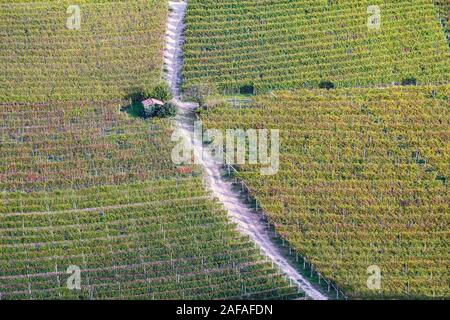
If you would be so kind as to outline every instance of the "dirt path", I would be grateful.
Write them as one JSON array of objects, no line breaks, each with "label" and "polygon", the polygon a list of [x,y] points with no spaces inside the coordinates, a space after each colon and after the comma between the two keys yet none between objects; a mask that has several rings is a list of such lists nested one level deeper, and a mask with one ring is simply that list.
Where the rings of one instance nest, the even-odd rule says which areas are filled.
[{"label": "dirt path", "polygon": [[193,103],[183,102],[179,99],[181,82],[182,84],[181,71],[183,62],[182,47],[184,40],[183,34],[184,26],[183,19],[186,8],[186,2],[169,2],[171,12],[169,16],[165,59],[167,74],[167,80],[170,85],[175,97],[174,101],[179,108],[179,113],[176,119],[176,127],[186,136],[192,137],[191,145],[204,171],[204,177],[207,187],[211,192],[223,205],[232,221],[238,225],[238,229],[241,233],[250,237],[260,249],[261,253],[267,257],[277,267],[311,299],[320,300],[327,300],[326,296],[319,291],[293,267],[273,241],[268,227],[261,214],[247,204],[240,193],[233,189],[233,184],[222,177],[222,165],[215,160],[208,152],[203,152],[202,142],[193,135],[197,104]]},{"label": "dirt path", "polygon": [[178,97],[181,92],[180,88],[182,83],[182,76],[183,54],[182,49],[184,42],[184,18],[187,6],[187,1],[169,1],[169,15],[167,23],[166,38],[166,42],[164,54],[164,67],[166,71],[165,78],[171,89],[174,96]]}]

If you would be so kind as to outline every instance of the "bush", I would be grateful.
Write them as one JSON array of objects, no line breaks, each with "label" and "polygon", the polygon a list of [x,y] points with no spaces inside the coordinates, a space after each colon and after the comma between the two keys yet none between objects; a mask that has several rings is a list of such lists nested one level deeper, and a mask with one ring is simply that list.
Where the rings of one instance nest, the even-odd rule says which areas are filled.
[{"label": "bush", "polygon": [[331,89],[335,89],[335,86],[333,82],[329,81],[321,81],[319,84],[319,88],[324,89],[330,90]]},{"label": "bush", "polygon": [[156,116],[161,118],[172,117],[176,116],[177,112],[177,108],[173,103],[169,102],[168,102],[162,107],[157,108],[156,115]]},{"label": "bush", "polygon": [[247,84],[249,85],[245,85],[241,87],[240,88],[240,94],[248,94],[253,95],[254,93],[254,88],[253,84]]},{"label": "bush", "polygon": [[146,119],[156,117],[157,115],[158,110],[158,106],[151,106],[149,107],[142,107],[142,110],[141,117]]},{"label": "bush", "polygon": [[162,118],[172,117],[176,115],[177,113],[177,107],[172,103],[169,102],[164,104],[164,106],[161,106],[157,105],[149,107],[143,108],[142,117],[146,119],[155,117]]},{"label": "bush", "polygon": [[172,97],[170,89],[168,85],[164,83],[160,83],[156,85],[156,86],[149,90],[145,90],[143,96],[144,94],[144,99],[152,98],[157,99],[163,101],[168,101],[172,99]]}]

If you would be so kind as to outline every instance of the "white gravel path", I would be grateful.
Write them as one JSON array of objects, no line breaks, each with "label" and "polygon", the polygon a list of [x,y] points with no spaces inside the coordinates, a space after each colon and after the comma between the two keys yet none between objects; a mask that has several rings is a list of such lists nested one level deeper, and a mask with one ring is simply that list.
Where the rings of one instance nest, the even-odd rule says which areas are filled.
[{"label": "white gravel path", "polygon": [[228,181],[222,177],[222,165],[215,160],[208,152],[203,152],[202,141],[193,136],[195,116],[195,109],[199,106],[194,103],[182,102],[179,98],[182,80],[181,73],[183,62],[182,47],[184,43],[184,24],[183,20],[187,5],[186,1],[170,1],[169,5],[171,9],[168,22],[168,28],[166,36],[165,68],[167,72],[166,77],[175,97],[173,101],[179,108],[179,113],[175,122],[176,127],[186,136],[192,137],[191,145],[204,171],[204,177],[207,187],[211,192],[223,205],[227,211],[231,221],[238,225],[238,229],[241,233],[250,237],[260,249],[261,253],[265,256],[298,286],[301,291],[305,292],[308,297],[315,300],[324,300],[328,298],[320,292],[291,265],[271,238],[269,229],[262,215],[247,204],[238,191],[233,190],[232,182]]},{"label": "white gravel path", "polygon": [[187,6],[187,1],[169,1],[169,16],[167,22],[167,29],[165,37],[166,41],[164,56],[165,79],[172,90],[173,96],[179,96],[181,92],[180,89],[182,81],[183,54],[182,49],[184,42],[184,18]]}]

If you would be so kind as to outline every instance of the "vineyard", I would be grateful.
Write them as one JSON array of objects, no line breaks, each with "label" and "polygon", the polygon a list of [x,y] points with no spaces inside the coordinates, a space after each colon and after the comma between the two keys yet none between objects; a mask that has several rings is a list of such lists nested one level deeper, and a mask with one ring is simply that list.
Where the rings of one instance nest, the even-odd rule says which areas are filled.
[{"label": "vineyard", "polygon": [[[420,84],[435,83],[447,83],[450,71],[448,63],[448,47],[433,2],[429,0],[349,1],[276,0],[253,1],[231,0],[222,1],[208,0],[191,0],[187,10],[184,79],[184,89],[206,83],[218,89],[220,93],[232,94],[247,89],[259,93],[274,89],[315,88],[323,81],[331,81],[339,87],[399,84],[405,79],[413,77]],[[377,18],[379,13],[380,28],[367,26],[371,17]]]},{"label": "vineyard", "polygon": [[[118,1],[78,1],[81,23],[76,29],[67,28],[68,17],[78,9],[69,10],[70,1],[6,1],[0,0],[0,190],[0,299],[287,299],[305,297],[260,252],[248,238],[238,233],[234,224],[230,223],[225,210],[205,191],[200,168],[193,166],[175,166],[171,159],[173,125],[170,119],[145,120],[129,116],[125,111],[133,96],[158,84],[162,80],[164,36],[168,11],[167,1],[158,0]],[[78,267],[80,271],[80,288],[68,286]]]},{"label": "vineyard", "polygon": [[161,120],[154,120],[150,126],[146,122],[128,118],[123,119],[119,111],[122,104],[119,100],[110,102],[86,103],[63,103],[42,105],[3,105],[0,109],[1,129],[0,142],[2,146],[2,157],[0,161],[0,186],[1,190],[50,191],[62,188],[79,189],[98,185],[137,181],[142,181],[149,178],[172,176],[176,171],[170,160],[171,146],[166,142],[170,140],[171,128]]},{"label": "vineyard", "polygon": [[[310,261],[323,276],[332,280],[352,298],[437,298],[448,297],[448,238],[449,234],[448,205],[449,124],[450,120],[448,105],[450,90],[448,86],[402,87],[379,89],[302,90],[292,92],[275,92],[271,95],[255,97],[254,106],[238,108],[225,104],[201,113],[204,128],[240,129],[259,128],[280,130],[280,171],[272,176],[262,176],[255,165],[239,165],[237,178],[245,182],[250,192],[281,236]],[[382,271],[382,290],[371,290],[366,286],[368,266],[377,265]]]},{"label": "vineyard", "polygon": [[67,10],[72,1],[37,1],[29,2],[0,0],[0,68],[3,72],[0,76],[0,101],[29,102],[86,100],[84,99],[107,100],[113,98],[121,98],[140,89],[149,89],[162,78],[162,56],[165,27],[165,19],[160,19],[167,14],[167,4],[165,0],[135,1],[76,1],[80,8],[81,21],[79,30],[71,30],[66,27],[68,17]]},{"label": "vineyard", "polygon": [[[73,3],[68,0],[0,0],[0,300],[31,299],[290,299],[373,298],[448,299],[449,233],[448,204],[449,134],[449,84],[448,1],[434,0],[188,0],[80,0]],[[263,176],[258,165],[239,165],[225,169],[209,154],[195,164],[173,162],[174,130],[187,139],[196,157],[205,150],[193,124],[200,116],[205,129],[280,129],[280,167],[276,175]],[[368,270],[373,267],[381,269],[381,289],[368,286]]]},{"label": "vineyard", "polygon": [[[132,119],[118,112],[119,101],[97,103],[78,103],[2,105],[0,133],[2,150],[0,181],[1,196],[0,201],[0,299],[106,299],[136,299],[290,298],[299,296],[297,290],[289,285],[274,267],[265,261],[251,242],[237,233],[223,210],[204,190],[200,173],[195,167],[181,171],[173,165],[170,156],[172,146],[170,140],[171,129],[169,120],[155,120],[150,123],[139,119]],[[69,275],[66,271],[72,265],[82,268],[83,290],[69,290],[66,285]]]}]

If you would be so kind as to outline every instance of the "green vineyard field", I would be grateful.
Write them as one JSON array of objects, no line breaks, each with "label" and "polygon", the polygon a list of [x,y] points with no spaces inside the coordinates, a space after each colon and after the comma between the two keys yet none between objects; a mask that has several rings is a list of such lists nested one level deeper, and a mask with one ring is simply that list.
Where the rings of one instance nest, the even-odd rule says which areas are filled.
[{"label": "green vineyard field", "polygon": [[69,30],[66,25],[70,15],[66,13],[71,1],[27,1],[1,1],[0,3],[0,68],[2,72],[0,78],[0,101],[29,102],[86,100],[84,99],[106,100],[114,98],[121,98],[140,89],[151,89],[162,77],[163,46],[165,27],[165,19],[160,19],[168,13],[166,0],[134,1],[76,1],[80,8],[81,21],[79,30]]},{"label": "green vineyard field", "polygon": [[[232,94],[253,86],[254,92],[260,93],[275,89],[312,88],[317,87],[321,81],[331,81],[338,87],[389,85],[412,77],[422,84],[447,83],[450,70],[448,62],[448,48],[443,31],[440,25],[436,9],[431,0],[347,1],[286,0],[245,1],[239,0],[217,1],[213,0],[191,0],[187,11],[186,24],[185,64],[183,73],[185,89],[201,84],[208,84],[219,89],[219,93]],[[380,11],[380,30],[369,29],[367,25],[371,15],[368,8],[376,4]]]},{"label": "green vineyard field", "polygon": [[[144,90],[149,90],[161,81],[163,73],[163,52],[168,10],[167,0],[136,1],[77,1],[81,15],[80,30],[67,29],[68,8],[70,1],[1,1],[0,7],[0,299],[290,299],[305,295],[290,285],[276,268],[264,258],[249,239],[239,234],[223,209],[204,189],[201,171],[196,167],[176,167],[171,160],[173,123],[168,119],[145,120],[131,117],[121,110],[128,105],[132,96]],[[67,287],[74,266],[81,271],[81,288]]]},{"label": "green vineyard field", "polygon": [[[233,225],[229,223],[225,212],[204,190],[200,172],[194,167],[191,173],[180,173],[171,161],[170,120],[153,120],[149,122],[130,118],[119,110],[120,103],[116,101],[92,103],[26,104],[4,105],[0,106],[0,144],[2,153],[0,179],[0,299],[152,299],[275,298],[279,299],[297,297],[299,292],[286,282],[279,272],[266,262],[251,242],[238,234]],[[72,264],[82,270],[82,290],[69,290],[66,285],[69,275],[65,272]]]},{"label": "green vineyard field", "polygon": [[[235,108],[228,105],[219,106],[201,113],[204,127],[222,129],[280,129],[280,171],[273,176],[262,176],[257,165],[240,165],[237,177],[248,185],[251,193],[281,236],[310,261],[323,276],[334,281],[351,298],[448,298],[448,247],[449,228],[448,205],[448,166],[450,162],[449,137],[449,86],[425,86],[421,87],[396,87],[381,89],[300,90],[293,92],[275,92],[271,95],[255,97],[254,107]],[[367,287],[367,268],[373,265],[378,266],[382,275],[381,290],[372,290]]]},{"label": "green vineyard field", "polygon": [[[0,300],[74,299],[79,300],[163,300],[424,299],[449,299],[449,175],[450,153],[448,0],[200,0],[176,1],[160,0],[0,0]],[[193,130],[193,137],[183,145],[193,147],[195,160],[203,148],[194,121],[200,118],[205,129],[278,129],[280,134],[280,169],[273,175],[261,175],[261,165],[221,166],[209,155],[196,164],[172,160],[182,143],[175,144],[176,137],[186,138]],[[381,287],[373,289],[368,282],[372,268],[381,270]]]}]

